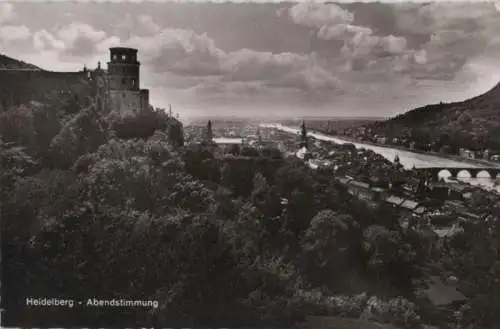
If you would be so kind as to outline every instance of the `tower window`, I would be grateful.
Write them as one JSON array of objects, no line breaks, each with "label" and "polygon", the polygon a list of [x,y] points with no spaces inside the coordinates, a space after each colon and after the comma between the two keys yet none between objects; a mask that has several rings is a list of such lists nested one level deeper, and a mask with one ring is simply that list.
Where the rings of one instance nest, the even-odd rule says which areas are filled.
[{"label": "tower window", "polygon": [[122,84],[125,84],[126,79],[124,78],[122,78]]},{"label": "tower window", "polygon": [[113,55],[113,60],[116,60],[117,59],[117,55],[115,55],[117,54]]},{"label": "tower window", "polygon": [[122,60],[126,60],[126,55],[122,55]]},{"label": "tower window", "polygon": [[134,79],[132,79],[132,85],[135,86],[136,84],[136,80]]}]

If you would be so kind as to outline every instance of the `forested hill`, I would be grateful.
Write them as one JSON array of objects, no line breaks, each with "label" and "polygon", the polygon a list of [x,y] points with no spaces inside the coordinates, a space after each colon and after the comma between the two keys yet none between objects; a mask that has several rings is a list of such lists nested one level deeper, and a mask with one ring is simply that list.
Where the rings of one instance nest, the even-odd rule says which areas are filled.
[{"label": "forested hill", "polygon": [[41,70],[40,68],[32,64],[27,63],[7,56],[2,54],[0,54],[0,70]]},{"label": "forested hill", "polygon": [[467,148],[480,150],[485,148],[500,149],[500,83],[482,95],[461,102],[443,103],[429,105],[412,110],[387,121],[377,123],[370,127],[374,132],[386,135],[401,136],[405,135],[416,136],[420,139],[431,141],[442,140],[447,142],[461,145]]}]

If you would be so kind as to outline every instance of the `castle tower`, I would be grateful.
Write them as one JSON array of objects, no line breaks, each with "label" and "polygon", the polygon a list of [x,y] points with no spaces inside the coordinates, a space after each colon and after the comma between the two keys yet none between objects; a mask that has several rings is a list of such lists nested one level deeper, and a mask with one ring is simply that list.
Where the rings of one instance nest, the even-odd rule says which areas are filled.
[{"label": "castle tower", "polygon": [[135,91],[139,90],[139,72],[140,64],[137,60],[137,49],[127,48],[123,48],[110,48],[110,60],[108,63],[108,76],[109,90],[122,90]]},{"label": "castle tower", "polygon": [[107,79],[109,107],[108,110],[112,112],[118,113],[124,116],[136,114],[148,110],[149,104],[149,91],[145,89],[141,90],[139,81],[140,75],[140,63],[137,58],[137,49],[120,47],[110,48],[110,61],[108,62]]}]

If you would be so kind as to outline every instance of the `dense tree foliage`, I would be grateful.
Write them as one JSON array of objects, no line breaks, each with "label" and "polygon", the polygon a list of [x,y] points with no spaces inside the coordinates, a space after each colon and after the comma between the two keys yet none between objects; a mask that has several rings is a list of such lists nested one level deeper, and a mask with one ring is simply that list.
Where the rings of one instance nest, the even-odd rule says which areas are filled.
[{"label": "dense tree foliage", "polygon": [[460,288],[472,297],[461,309],[464,325],[472,324],[477,326],[490,327],[497,327],[500,322],[500,315],[498,311],[498,305],[500,305],[500,264],[498,256],[500,252],[500,223],[496,220],[484,220],[486,221],[464,225],[464,231],[452,239],[446,252],[443,256],[442,261],[446,269],[458,274],[460,281]]},{"label": "dense tree foliage", "polygon": [[[64,326],[78,322],[96,326],[126,325],[157,326],[179,325],[282,324],[308,314],[343,314],[340,306],[332,304],[334,296],[356,294],[367,291],[382,303],[393,303],[391,307],[379,308],[381,320],[410,326],[411,322],[403,319],[410,306],[403,301],[389,302],[404,290],[405,282],[393,281],[389,288],[384,277],[388,273],[405,276],[410,273],[412,252],[396,229],[370,226],[377,224],[374,212],[347,192],[327,171],[312,171],[300,161],[283,158],[277,150],[230,149],[223,152],[211,143],[183,146],[182,126],[178,121],[155,112],[116,123],[103,118],[91,105],[69,118],[64,115],[51,119],[50,112],[45,114],[51,124],[47,129],[38,128],[33,110],[21,108],[0,118],[1,207],[4,269],[6,320],[15,320],[20,325]],[[63,296],[83,299],[95,297],[158,300],[161,307],[153,310],[135,309],[98,312],[90,307],[69,312],[54,308],[48,310],[26,309],[12,296]],[[35,128],[13,130],[1,120],[29,122]],[[324,299],[315,299],[313,291],[320,291]],[[363,309],[368,301],[367,296],[359,307]],[[381,279],[372,279],[374,270]],[[50,152],[42,152],[45,145]]]}]

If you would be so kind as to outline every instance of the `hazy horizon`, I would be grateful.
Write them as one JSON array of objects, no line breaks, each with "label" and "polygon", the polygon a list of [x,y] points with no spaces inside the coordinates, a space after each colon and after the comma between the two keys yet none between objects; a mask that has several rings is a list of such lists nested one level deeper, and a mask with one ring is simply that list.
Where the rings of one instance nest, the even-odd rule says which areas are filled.
[{"label": "hazy horizon", "polygon": [[1,2],[0,7],[0,48],[5,55],[54,71],[79,71],[85,66],[95,68],[99,60],[104,68],[109,58],[108,49],[112,46],[129,46],[140,49],[138,54],[141,65],[141,88],[150,89],[151,104],[167,109],[169,104],[184,117],[230,116],[291,117],[307,116],[324,117],[391,117],[423,105],[464,100],[487,91],[500,81],[500,35],[500,10],[492,3],[409,3],[260,3],[129,3],[80,3],[74,2],[39,3]]}]

